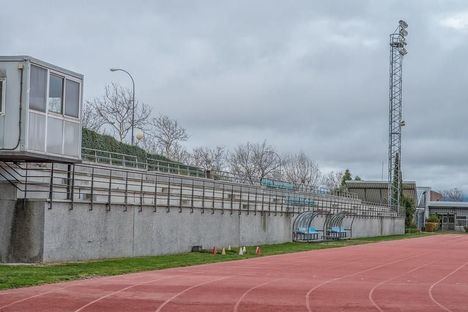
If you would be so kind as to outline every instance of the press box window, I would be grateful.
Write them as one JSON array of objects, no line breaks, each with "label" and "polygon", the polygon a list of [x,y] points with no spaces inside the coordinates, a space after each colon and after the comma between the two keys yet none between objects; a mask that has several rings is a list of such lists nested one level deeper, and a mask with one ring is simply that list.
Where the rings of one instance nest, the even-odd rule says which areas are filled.
[{"label": "press box window", "polygon": [[64,80],[63,78],[53,74],[51,74],[49,80],[49,94],[48,103],[49,111],[52,112],[62,114],[63,110],[62,108],[63,106],[63,84]]},{"label": "press box window", "polygon": [[43,68],[33,65],[31,65],[30,82],[30,92],[29,107],[34,110],[44,112],[46,111],[46,104],[47,82],[47,70]]},{"label": "press box window", "polygon": [[6,81],[4,78],[0,78],[0,114],[3,114],[5,111],[5,85]]},{"label": "press box window", "polygon": [[66,80],[65,105],[65,115],[77,118],[79,117],[79,106],[80,88],[80,84],[74,81],[67,79]]}]

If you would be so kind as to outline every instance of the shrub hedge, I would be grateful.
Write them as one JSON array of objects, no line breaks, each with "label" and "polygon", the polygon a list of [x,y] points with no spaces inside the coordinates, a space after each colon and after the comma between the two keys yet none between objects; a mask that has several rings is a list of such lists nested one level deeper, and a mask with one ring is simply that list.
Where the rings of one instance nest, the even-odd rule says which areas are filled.
[{"label": "shrub hedge", "polygon": [[143,149],[137,146],[133,146],[129,144],[123,143],[118,141],[111,136],[101,134],[83,127],[82,136],[82,147],[87,148],[94,149],[123,154],[136,156],[139,162],[145,162],[147,158],[150,158],[167,161],[171,161],[169,159],[161,155],[148,153]]}]

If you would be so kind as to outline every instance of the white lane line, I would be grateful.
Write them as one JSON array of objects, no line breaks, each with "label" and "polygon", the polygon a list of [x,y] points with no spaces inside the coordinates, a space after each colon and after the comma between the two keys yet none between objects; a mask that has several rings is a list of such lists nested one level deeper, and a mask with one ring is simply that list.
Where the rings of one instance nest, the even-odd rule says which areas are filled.
[{"label": "white lane line", "polygon": [[398,275],[386,280],[380,282],[373,287],[370,291],[368,297],[372,304],[381,312],[383,312],[382,308],[377,304],[373,298],[373,295],[376,289],[389,282],[398,278],[406,275],[421,269],[433,263],[433,262],[416,267],[402,274]]},{"label": "white lane line", "polygon": [[100,297],[82,306],[74,311],[74,312],[78,312],[83,310],[88,307],[104,299],[117,294],[125,291],[132,288],[143,285],[166,279],[173,276],[165,276],[159,278],[148,281],[142,282],[125,287],[121,289]]},{"label": "white lane line", "polygon": [[447,307],[439,302],[434,298],[432,293],[435,286],[442,282],[460,270],[467,265],[468,265],[468,262],[466,262],[451,272],[449,273],[441,279],[431,285],[428,292],[430,297],[432,301],[442,309],[445,311],[450,312],[452,312],[452,310]]},{"label": "white lane line", "polygon": [[206,284],[212,283],[218,281],[229,278],[231,276],[227,276],[227,277],[218,278],[213,280],[203,282],[192,286],[187,288],[184,290],[174,295],[161,304],[155,311],[155,312],[159,312],[170,302],[177,297],[195,288],[202,286]]},{"label": "white lane line", "polygon": [[252,287],[243,293],[236,303],[233,310],[235,312],[237,312],[241,302],[250,292],[261,287],[275,281],[281,280],[279,279],[274,279],[257,285]]}]

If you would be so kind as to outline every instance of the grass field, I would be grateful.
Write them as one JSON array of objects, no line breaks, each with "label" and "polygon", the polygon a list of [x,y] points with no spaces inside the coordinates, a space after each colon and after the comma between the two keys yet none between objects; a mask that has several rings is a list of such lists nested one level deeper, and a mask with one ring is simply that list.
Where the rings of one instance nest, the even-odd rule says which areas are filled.
[{"label": "grass field", "polygon": [[[64,281],[88,278],[98,276],[104,276],[151,270],[156,270],[177,267],[236,260],[256,257],[255,252],[256,246],[249,246],[247,250],[247,254],[243,256],[237,255],[238,247],[225,255],[213,255],[207,252],[196,252],[171,255],[101,260],[58,264],[14,265],[0,265],[0,289],[8,289]],[[410,233],[412,234],[345,240],[315,243],[287,243],[261,246],[263,256],[304,251],[339,247],[384,241],[418,237],[432,235],[428,233]]]}]

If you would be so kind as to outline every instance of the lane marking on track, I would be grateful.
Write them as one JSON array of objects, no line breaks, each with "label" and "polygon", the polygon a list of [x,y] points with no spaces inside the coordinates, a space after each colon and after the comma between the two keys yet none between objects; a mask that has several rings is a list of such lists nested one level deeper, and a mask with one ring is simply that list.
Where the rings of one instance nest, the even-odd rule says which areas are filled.
[{"label": "lane marking on track", "polygon": [[431,286],[428,291],[429,295],[429,296],[434,303],[438,306],[445,311],[450,312],[452,312],[452,310],[447,307],[436,300],[433,296],[432,292],[435,286],[442,282],[460,270],[467,265],[468,265],[468,262],[466,262],[445,276],[444,277],[433,284]]},{"label": "lane marking on track", "polygon": [[325,285],[342,279],[371,271],[380,268],[397,263],[413,258],[419,257],[423,256],[429,253],[424,253],[416,255],[415,255],[403,258],[382,264],[374,266],[364,270],[348,274],[328,280],[325,281],[312,288],[307,292],[306,297],[306,306],[308,311],[311,312],[313,311],[310,305],[310,294],[314,291]]},{"label": "lane marking on track", "polygon": [[195,288],[211,283],[229,278],[232,276],[227,276],[225,277],[219,278],[212,280],[203,282],[192,286],[187,288],[184,290],[174,295],[161,304],[155,311],[156,312],[160,312],[163,308],[165,306],[174,299],[179,296]]},{"label": "lane marking on track", "polygon": [[79,286],[81,284],[92,281],[95,281],[99,279],[107,280],[112,279],[119,277],[118,275],[114,276],[102,277],[99,278],[85,279],[81,281],[74,281],[72,285],[62,286],[64,287],[59,287],[31,296],[14,301],[2,306],[0,306],[0,311],[1,311],[5,308],[32,299],[58,291],[70,288],[75,286]]},{"label": "lane marking on track", "polygon": [[383,312],[382,308],[377,304],[373,298],[373,293],[374,295],[375,290],[386,283],[387,283],[398,278],[406,275],[421,269],[429,265],[435,263],[433,262],[416,267],[402,274],[398,275],[386,280],[380,282],[373,287],[370,291],[368,297],[372,304],[381,312]]},{"label": "lane marking on track", "polygon": [[237,312],[241,302],[247,295],[248,294],[252,291],[270,283],[276,281],[281,280],[279,279],[276,279],[261,283],[253,287],[252,287],[243,293],[239,299],[237,301],[233,309],[234,312]]},{"label": "lane marking on track", "polygon": [[83,310],[88,307],[104,299],[127,290],[135,287],[147,284],[166,279],[167,279],[173,276],[165,276],[159,278],[144,282],[142,282],[125,287],[121,289],[100,297],[82,306],[74,311],[74,312],[78,312]]},{"label": "lane marking on track", "polygon": [[[325,285],[345,278],[354,276],[359,274],[368,272],[385,266],[390,265],[407,260],[413,258],[420,257],[431,253],[426,251],[426,253],[422,253],[418,255],[414,255],[390,262],[375,266],[364,270],[334,278],[323,282],[309,290],[306,295],[306,305],[308,312],[312,312],[312,309],[310,305],[310,295],[312,292]],[[457,238],[465,236],[455,236],[455,238],[450,237],[441,241],[452,241]],[[439,238],[435,235],[428,238],[433,238],[433,240],[437,240]],[[396,242],[394,241],[386,241],[389,242]],[[356,246],[362,246],[361,244]],[[382,243],[387,243],[385,242],[379,242]]]}]

